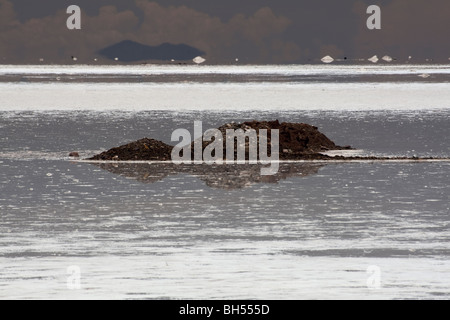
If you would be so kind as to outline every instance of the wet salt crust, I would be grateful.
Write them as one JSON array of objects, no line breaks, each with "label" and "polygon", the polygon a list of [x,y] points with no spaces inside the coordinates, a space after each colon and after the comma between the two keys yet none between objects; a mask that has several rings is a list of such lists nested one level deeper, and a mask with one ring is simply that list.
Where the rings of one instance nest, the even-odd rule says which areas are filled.
[{"label": "wet salt crust", "polygon": [[[255,167],[236,166],[227,171],[213,166],[182,166],[173,171],[170,163],[89,163],[68,158],[70,152],[78,151],[82,159],[148,136],[169,145],[171,133],[177,128],[191,128],[195,120],[202,120],[205,128],[217,128],[226,123],[277,119],[281,122],[312,123],[339,145],[352,145],[361,156],[449,158],[450,116],[448,66],[353,66],[348,68],[316,66],[274,66],[183,68],[155,67],[109,68],[18,66],[0,67],[0,299],[446,299],[450,297],[449,162],[399,161],[313,161],[280,164],[278,175],[263,178]],[[186,74],[193,77],[192,83],[184,83]],[[73,281],[78,271],[80,288]],[[230,83],[222,83],[224,78],[233,79]],[[430,74],[426,80],[420,74]]]}]

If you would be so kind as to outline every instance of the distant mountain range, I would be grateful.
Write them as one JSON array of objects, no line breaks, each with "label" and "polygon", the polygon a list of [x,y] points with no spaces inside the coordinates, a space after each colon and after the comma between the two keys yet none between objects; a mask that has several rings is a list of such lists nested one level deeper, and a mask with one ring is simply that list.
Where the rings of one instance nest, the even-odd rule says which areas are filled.
[{"label": "distant mountain range", "polygon": [[205,53],[195,48],[185,44],[176,44],[164,43],[158,46],[151,46],[128,40],[126,40],[107,47],[99,51],[99,54],[109,59],[114,60],[118,59],[119,61],[126,62],[134,62],[148,60],[156,60],[171,61],[169,60],[184,61],[191,60],[198,56],[204,55]]}]

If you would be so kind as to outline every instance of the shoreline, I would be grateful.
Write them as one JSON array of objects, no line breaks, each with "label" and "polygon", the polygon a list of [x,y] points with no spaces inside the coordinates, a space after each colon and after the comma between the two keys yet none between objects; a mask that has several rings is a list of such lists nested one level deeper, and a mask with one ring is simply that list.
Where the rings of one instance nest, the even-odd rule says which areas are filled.
[{"label": "shoreline", "polygon": [[[270,162],[279,163],[351,163],[349,162],[358,163],[372,163],[376,162],[393,163],[419,163],[446,162],[450,163],[450,158],[374,158],[376,159],[368,158],[364,159],[348,158],[343,159],[321,159],[287,160],[273,160]],[[99,160],[77,159],[69,159],[66,161],[85,163],[125,164],[164,164],[187,165],[227,165],[245,164],[246,165],[263,165],[259,163],[255,164],[251,164],[246,161],[234,161],[234,163],[217,163],[211,164],[190,162],[191,163],[178,163],[170,161],[134,160],[126,160],[122,161],[114,160]]]}]

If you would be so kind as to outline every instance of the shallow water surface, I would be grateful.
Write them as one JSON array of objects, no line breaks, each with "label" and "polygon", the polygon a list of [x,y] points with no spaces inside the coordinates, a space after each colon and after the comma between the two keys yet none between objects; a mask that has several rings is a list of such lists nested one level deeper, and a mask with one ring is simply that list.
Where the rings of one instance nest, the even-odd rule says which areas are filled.
[{"label": "shallow water surface", "polygon": [[[427,109],[427,86],[414,85],[421,89],[413,94],[423,98],[410,109],[405,105],[382,108],[377,103],[393,101],[382,97],[377,101],[360,100],[361,108],[352,100],[347,108],[340,109],[353,85],[341,83],[345,90],[335,89],[341,98],[336,105],[327,97],[328,104],[318,108],[295,108],[295,89],[303,88],[302,69],[250,70],[245,77],[255,76],[259,82],[251,85],[250,92],[265,91],[267,72],[291,79],[278,79],[277,88],[288,87],[282,99],[291,103],[285,111],[259,95],[248,95],[245,101],[231,94],[236,87],[241,95],[249,89],[245,81],[235,81],[232,86],[191,86],[212,98],[216,91],[230,97],[223,105],[241,103],[243,107],[230,110],[212,106],[208,111],[189,108],[195,103],[178,96],[173,110],[160,110],[164,100],[145,101],[149,105],[135,109],[140,100],[121,100],[109,107],[104,100],[90,100],[90,107],[73,110],[71,105],[40,109],[41,102],[55,103],[51,98],[0,100],[0,295],[0,299],[358,299],[448,299],[450,295],[450,162],[305,162],[280,164],[278,175],[263,178],[254,166],[217,167],[204,165],[175,167],[171,164],[91,163],[69,159],[68,152],[77,151],[85,158],[108,149],[146,136],[169,143],[172,131],[178,128],[193,130],[194,121],[201,120],[205,129],[217,127],[229,121],[273,120],[311,123],[340,145],[351,145],[369,155],[396,156],[450,157],[450,106],[445,97],[433,96],[438,105]],[[53,77],[55,70],[25,70],[4,69],[0,92],[12,96],[26,84],[7,82],[19,72],[32,76]],[[33,96],[42,88],[49,89],[49,84],[34,81],[24,92]],[[358,78],[359,86],[382,91],[390,85],[385,80],[380,88]],[[341,77],[321,68],[312,69],[317,77]],[[428,72],[445,78],[448,72],[426,69],[411,73]],[[428,85],[444,90],[449,83],[436,80]],[[65,70],[67,76],[77,77],[87,70]],[[383,70],[371,70],[374,77],[383,77]],[[239,78],[240,68],[226,71]],[[69,90],[76,88],[67,80],[63,85]],[[164,69],[159,72],[168,78],[171,72]],[[218,77],[224,77],[220,70],[211,70]],[[389,72],[397,77],[406,70]],[[129,83],[132,71],[124,74]]]}]

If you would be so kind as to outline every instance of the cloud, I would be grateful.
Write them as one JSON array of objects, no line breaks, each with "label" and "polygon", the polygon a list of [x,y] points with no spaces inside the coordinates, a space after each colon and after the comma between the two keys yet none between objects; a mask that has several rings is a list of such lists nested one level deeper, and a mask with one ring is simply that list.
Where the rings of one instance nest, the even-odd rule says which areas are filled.
[{"label": "cloud", "polygon": [[[450,36],[450,6],[448,0],[394,0],[389,3],[381,7],[382,11],[382,30],[369,30],[366,28],[361,28],[355,40],[355,49],[357,54],[363,57],[375,54],[394,54],[398,55],[400,59],[405,59],[410,55],[417,55],[423,58],[429,57],[438,59],[450,56],[450,43],[448,40]],[[354,12],[358,14],[360,24],[365,26],[366,20],[369,16],[364,13],[368,5],[360,0],[354,4]]]},{"label": "cloud", "polygon": [[237,14],[227,21],[184,6],[173,6],[165,7],[157,3],[144,0],[136,0],[135,4],[141,11],[141,18],[130,10],[120,11],[114,6],[105,6],[100,8],[98,15],[92,16],[82,13],[82,30],[67,30],[66,25],[67,14],[64,9],[51,16],[36,18],[21,22],[16,18],[11,0],[0,0],[0,56],[13,63],[28,62],[36,62],[43,57],[46,62],[63,63],[70,61],[72,55],[78,56],[80,62],[89,61],[98,56],[96,52],[105,47],[123,40],[131,40],[150,45],[158,45],[165,42],[176,44],[183,43],[197,48],[207,53],[209,62],[221,62],[238,57],[253,63],[276,62],[290,62],[299,59],[301,51],[297,44],[279,39],[292,22],[285,17],[277,15],[268,7],[261,8],[251,15]]},{"label": "cloud", "polygon": [[1,30],[9,30],[12,28],[17,27],[17,24],[16,17],[12,3],[6,0],[0,0],[0,24]]},{"label": "cloud", "polygon": [[[66,27],[67,14],[65,10],[68,1],[44,0],[38,14],[30,14],[38,5],[26,9],[25,5],[30,0],[0,0],[0,63],[36,63],[43,57],[47,63],[69,63],[71,55],[76,55],[80,62],[89,62],[100,56],[96,53],[101,49],[124,40],[130,40],[154,46],[167,42],[175,44],[184,43],[207,53],[208,63],[228,63],[239,57],[241,62],[256,63],[291,63],[317,61],[326,54],[335,57],[366,58],[376,54],[380,56],[387,54],[404,60],[410,55],[418,59],[433,58],[446,61],[450,54],[450,44],[448,40],[450,31],[450,2],[446,0],[353,0],[341,3],[333,0],[299,1],[294,4],[288,0],[274,2],[267,0],[252,0],[238,6],[238,0],[231,0],[222,6],[226,14],[220,14],[216,6],[206,0],[190,1],[187,7],[182,0],[131,0],[126,2],[117,0],[95,1],[79,0],[83,14],[81,31],[69,31]],[[368,4],[378,3],[382,10],[382,30],[367,30],[366,25]],[[102,2],[116,5],[100,6]],[[169,7],[168,2],[179,4]]]},{"label": "cloud", "polygon": [[139,19],[130,11],[119,12],[113,7],[103,7],[100,11],[98,16],[92,17],[82,14],[82,30],[67,30],[66,21],[69,16],[64,9],[59,11],[54,15],[42,18],[34,18],[22,23],[13,18],[14,14],[10,1],[0,0],[2,4],[1,14],[10,17],[7,24],[14,27],[0,29],[0,56],[13,63],[30,63],[37,62],[40,58],[44,58],[46,62],[60,63],[69,62],[72,55],[91,61],[95,57],[98,46],[104,46],[117,39],[133,34],[133,28],[138,25]]},{"label": "cloud", "polygon": [[246,56],[254,62],[261,62],[274,54],[278,54],[280,50],[284,51],[285,42],[278,48],[272,48],[273,41],[288,28],[291,22],[287,18],[275,15],[271,9],[266,7],[260,9],[250,16],[246,16],[238,13],[225,23],[220,19],[184,6],[178,7],[164,7],[156,3],[143,0],[137,0],[136,4],[142,11],[144,15],[144,21],[141,26],[135,40],[142,41],[147,44],[156,45],[164,42],[185,43],[208,53],[209,60],[233,59],[241,55]]}]

